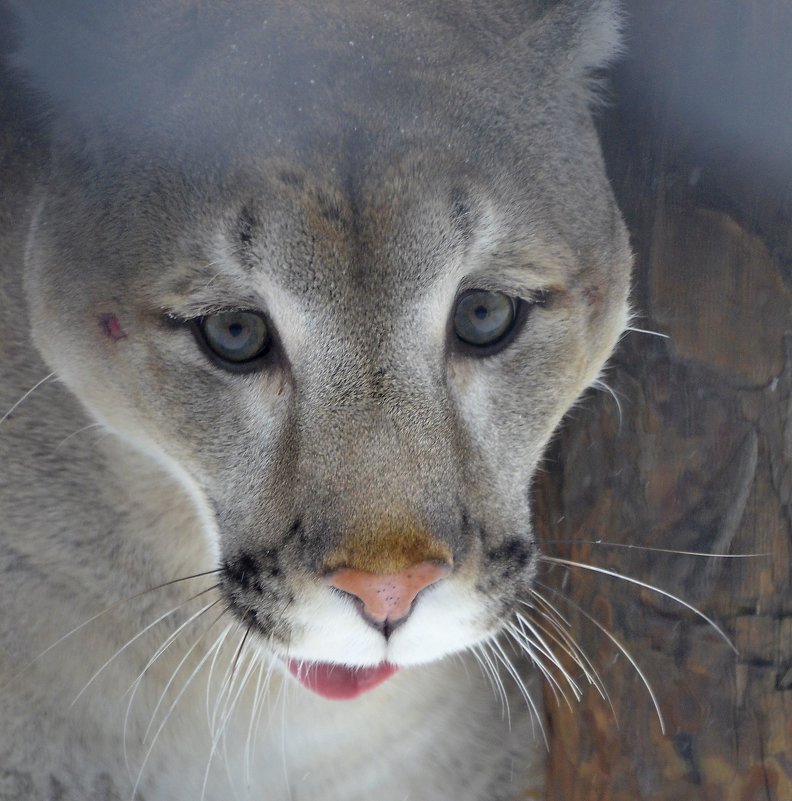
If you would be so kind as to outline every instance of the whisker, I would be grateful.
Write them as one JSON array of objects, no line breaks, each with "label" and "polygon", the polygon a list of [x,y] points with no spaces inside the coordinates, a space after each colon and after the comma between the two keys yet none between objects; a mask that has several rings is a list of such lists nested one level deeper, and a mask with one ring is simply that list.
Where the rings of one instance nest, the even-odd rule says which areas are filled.
[{"label": "whisker", "polygon": [[256,713],[260,699],[265,671],[266,666],[264,661],[260,660],[250,715],[245,742],[244,752],[243,773],[246,786],[249,786],[251,781],[251,766],[252,754],[251,747]]},{"label": "whisker", "polygon": [[[200,800],[204,801],[211,765],[218,746],[225,733],[227,725],[234,711],[237,702],[246,685],[246,681],[250,674],[248,670],[245,675],[243,680],[239,682],[239,688],[234,692],[231,684],[224,706],[219,728],[214,732],[203,782]],[[234,658],[234,666],[238,664],[239,657],[253,623],[251,622],[247,629]],[[251,664],[255,659],[255,652],[251,656]],[[233,683],[233,671],[231,677]]]},{"label": "whisker", "polygon": [[527,635],[523,627],[528,628],[532,636],[532,642],[552,663],[562,674],[577,700],[581,698],[582,692],[578,684],[565,668],[544,640],[538,628],[527,618],[518,612],[515,612],[515,617],[519,621],[521,629],[521,633],[527,640]]},{"label": "whisker", "polygon": [[562,565],[568,567],[578,568],[610,576],[643,588],[672,600],[686,608],[705,621],[718,633],[735,654],[739,655],[739,651],[726,634],[713,620],[694,606],[675,595],[663,589],[631,577],[622,575],[614,571],[571,560],[552,557],[542,554],[538,558],[547,563]]},{"label": "whisker", "polygon": [[487,680],[493,693],[496,698],[500,698],[502,706],[502,714],[505,718],[505,708],[503,705],[503,700],[499,693],[491,674],[490,669],[484,661],[479,653],[479,645],[475,645],[471,647],[470,651],[476,660],[482,674]]},{"label": "whisker", "polygon": [[[174,640],[176,635],[191,622],[221,602],[220,598],[205,607],[182,624],[168,639],[155,653],[145,666],[139,675],[126,692],[131,693],[126,706],[123,727],[123,751],[127,771],[131,774],[128,758],[127,742],[128,720],[137,690],[144,676],[151,666],[164,652]],[[141,743],[145,743],[158,710],[172,682],[189,655],[221,618],[228,612],[227,607],[213,620],[186,653],[166,685],[151,715],[150,721],[143,735]]]},{"label": "whisker", "polygon": [[[192,615],[165,639],[165,641],[157,648],[135,680],[130,685],[125,692],[134,694],[134,690],[139,684],[147,672],[154,663],[170,646],[177,637],[181,631],[198,617],[207,609],[211,608],[221,601],[218,599]],[[220,585],[214,585],[199,593],[204,594],[218,588]]]},{"label": "whisker", "polygon": [[620,400],[617,393],[603,380],[598,378],[591,382],[592,387],[608,393],[613,399],[617,408],[619,419],[619,427],[621,427],[623,420],[623,412]]},{"label": "whisker", "polygon": [[219,637],[215,643],[204,655],[200,660],[171,704],[152,739],[140,767],[131,795],[131,800],[135,799],[139,785],[145,770],[147,764],[160,735],[168,721],[173,711],[200,670],[215,650],[222,646],[223,640]]},{"label": "whisker", "polygon": [[30,397],[38,388],[57,376],[57,372],[53,371],[40,380],[24,393],[0,418],[0,425],[2,425],[26,399]]},{"label": "whisker", "polygon": [[544,647],[527,635],[510,622],[505,629],[520,649],[526,652],[532,660],[539,668],[549,683],[557,702],[562,698],[572,712],[572,705],[559,682],[540,658],[543,656],[559,669],[573,693],[575,699],[579,701],[582,694],[576,682],[560,664],[555,656]]},{"label": "whisker", "polygon": [[501,645],[496,638],[488,642],[493,650],[493,654],[504,666],[509,674],[517,685],[518,689],[532,714],[531,719],[532,731],[535,735],[533,720],[535,718],[538,725],[547,749],[549,751],[549,741],[537,707],[521,677]]},{"label": "whisker", "polygon": [[[608,703],[613,708],[611,700],[604,683],[592,662],[571,635],[569,622],[534,588],[531,590],[533,598],[546,608],[542,609],[532,606],[528,607],[544,618],[553,629],[549,631],[541,626],[542,630],[582,669],[588,681]],[[545,587],[537,582],[536,586]],[[535,625],[539,626],[538,622],[534,621]],[[558,637],[552,632],[557,632]]]},{"label": "whisker", "polygon": [[240,643],[234,662],[231,673],[232,678],[236,670],[238,664],[239,658],[244,648],[246,642],[254,625],[254,621],[251,620]]},{"label": "whisker", "polygon": [[[212,714],[210,708],[212,691],[211,690],[215,669],[218,657],[222,648],[218,648],[213,657],[210,666],[206,684],[206,713],[207,725],[211,732],[212,720]],[[222,645],[225,641],[234,627],[232,622],[220,634],[217,641]]]},{"label": "whisker", "polygon": [[270,659],[265,678],[265,682],[264,686],[265,690],[262,694],[257,713],[252,745],[253,753],[257,753],[257,746],[259,733],[261,725],[261,717],[263,713],[265,701],[266,701],[271,714],[272,709],[271,704],[271,698],[269,697],[268,690],[277,665],[277,661],[274,657]]},{"label": "whisker", "polygon": [[[233,676],[232,668],[233,664],[233,658],[224,673],[212,712],[210,730],[214,736],[216,729],[216,723],[219,714],[222,718],[220,711],[220,705],[223,704],[223,711],[227,703]],[[239,632],[245,621],[239,620],[232,636],[234,636]]]},{"label": "whisker", "polygon": [[83,432],[97,428],[104,428],[104,425],[100,423],[94,423],[76,430],[61,440],[55,447],[52,452],[54,454],[69,440]]},{"label": "whisker", "polygon": [[491,641],[485,641],[481,643],[482,647],[482,657],[487,661],[491,668],[493,677],[497,685],[504,704],[508,728],[511,730],[511,714],[509,700],[501,677],[496,665],[488,651],[488,647],[491,648]]},{"label": "whisker", "polygon": [[[223,610],[205,630],[185,653],[165,685],[151,714],[150,720],[142,739],[144,743],[147,739],[156,718],[157,713],[169,689],[181,668],[187,660],[192,652],[196,648],[203,638],[227,611]],[[156,655],[148,664],[135,682],[136,687],[155,660],[159,658],[175,640],[179,632],[185,627],[214,607],[221,603],[223,599],[217,599],[194,615],[179,628],[171,637],[170,643],[159,649]]]},{"label": "whisker", "polygon": [[624,331],[639,333],[657,337],[665,339],[670,339],[669,335],[659,332],[633,327],[626,327]]},{"label": "whisker", "polygon": [[552,592],[574,608],[606,635],[625,657],[630,663],[646,688],[649,694],[656,712],[662,734],[666,733],[665,723],[660,708],[658,700],[652,687],[646,676],[639,666],[637,662],[622,643],[597,620],[579,605],[563,594],[551,588],[547,588]]},{"label": "whisker", "polygon": [[283,682],[281,686],[282,694],[279,692],[279,700],[281,703],[281,762],[287,796],[287,801],[293,801],[293,796],[289,774],[286,744],[286,708],[289,686],[289,682]]},{"label": "whisker", "polygon": [[236,777],[231,767],[228,751],[228,740],[227,735],[228,727],[228,723],[232,717],[242,693],[248,686],[250,678],[259,662],[255,649],[249,649],[248,658],[248,665],[244,673],[240,675],[240,684],[239,691],[228,713],[228,719],[223,726],[223,733],[221,738],[222,744],[223,759],[227,777],[235,799],[239,799],[236,787]]},{"label": "whisker", "polygon": [[123,652],[147,632],[162,621],[197,598],[215,589],[215,587],[211,587],[192,596],[183,602],[162,615],[146,626],[137,634],[130,639],[113,654],[91,677],[88,681],[78,693],[69,705],[69,710],[73,707],[86,691],[109,665]]},{"label": "whisker", "polygon": [[774,555],[769,552],[744,554],[723,554],[662,548],[626,543],[618,543],[601,540],[581,540],[577,539],[557,540],[543,540],[541,545],[590,545],[633,550],[674,555],[679,555],[720,559],[770,558]]},{"label": "whisker", "polygon": [[546,681],[554,697],[556,704],[561,704],[562,698],[569,706],[569,702],[556,680],[540,657],[534,650],[529,640],[519,637],[517,632],[513,629],[513,624],[507,623],[503,630],[510,642],[516,647],[518,651],[528,656],[531,661],[532,666],[539,670]]},{"label": "whisker", "polygon": [[125,604],[131,602],[148,594],[179,583],[219,573],[220,569],[210,570],[188,576],[173,579],[117,601],[84,621],[59,638],[30,660],[17,671],[11,675],[5,683],[0,686],[0,690],[4,689],[20,676],[24,674],[38,661],[69,638],[98,619]]}]

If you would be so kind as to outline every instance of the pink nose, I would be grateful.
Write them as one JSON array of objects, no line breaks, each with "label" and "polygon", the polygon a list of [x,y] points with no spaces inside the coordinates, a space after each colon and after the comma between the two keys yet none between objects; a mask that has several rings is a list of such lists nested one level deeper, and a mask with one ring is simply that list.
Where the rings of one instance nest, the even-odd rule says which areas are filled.
[{"label": "pink nose", "polygon": [[434,561],[425,561],[414,565],[396,574],[379,574],[351,568],[342,568],[335,571],[325,579],[328,584],[357,598],[362,602],[362,613],[369,621],[378,626],[386,623],[394,623],[406,617],[410,612],[414,601],[419,592],[449,575],[451,568],[446,564]]}]

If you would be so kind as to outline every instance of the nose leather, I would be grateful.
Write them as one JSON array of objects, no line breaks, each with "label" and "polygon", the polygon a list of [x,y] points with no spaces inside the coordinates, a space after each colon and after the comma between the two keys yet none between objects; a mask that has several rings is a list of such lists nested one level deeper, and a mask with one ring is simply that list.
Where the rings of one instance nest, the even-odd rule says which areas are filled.
[{"label": "nose leather", "polygon": [[436,561],[423,561],[394,574],[382,574],[346,567],[336,570],[325,579],[326,583],[355,597],[362,602],[362,613],[367,619],[376,624],[399,621],[409,614],[416,596],[424,589],[448,576],[451,570],[449,565]]}]

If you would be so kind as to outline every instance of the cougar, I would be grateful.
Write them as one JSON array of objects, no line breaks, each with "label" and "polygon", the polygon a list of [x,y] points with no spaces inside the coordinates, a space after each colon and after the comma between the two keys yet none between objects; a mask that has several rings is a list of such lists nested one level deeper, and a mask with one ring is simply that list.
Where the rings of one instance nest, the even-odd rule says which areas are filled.
[{"label": "cougar", "polygon": [[139,0],[5,0],[2,124],[0,468],[0,799],[45,801],[441,801],[501,801],[541,797],[545,748],[538,677],[565,641],[539,618],[533,592],[539,551],[531,527],[530,482],[548,441],[570,406],[597,378],[627,322],[630,256],[626,230],[607,181],[592,117],[602,71],[619,49],[620,11],[608,0],[403,0]]}]

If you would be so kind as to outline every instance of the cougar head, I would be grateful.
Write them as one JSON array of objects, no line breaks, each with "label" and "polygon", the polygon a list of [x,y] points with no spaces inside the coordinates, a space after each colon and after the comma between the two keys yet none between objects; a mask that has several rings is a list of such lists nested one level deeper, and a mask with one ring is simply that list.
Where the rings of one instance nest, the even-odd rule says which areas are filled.
[{"label": "cougar head", "polygon": [[606,179],[591,115],[592,74],[617,48],[618,16],[608,2],[402,4],[317,0],[199,4],[106,2],[89,22],[46,0],[32,0],[19,8],[17,66],[49,100],[53,154],[27,245],[26,282],[35,341],[42,354],[99,422],[169,467],[207,512],[206,531],[195,542],[221,570],[222,593],[232,611],[309,686],[330,697],[354,696],[402,667],[434,660],[493,637],[531,587],[538,555],[531,527],[530,482],[550,436],[569,407],[597,376],[625,325],[631,259],[626,233]]}]

